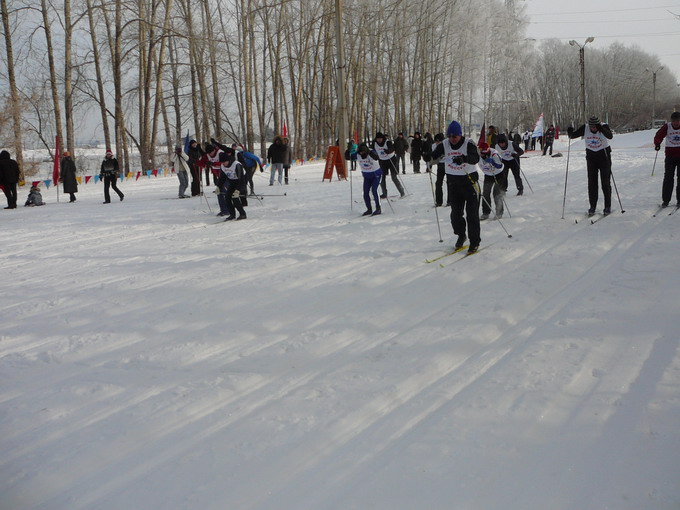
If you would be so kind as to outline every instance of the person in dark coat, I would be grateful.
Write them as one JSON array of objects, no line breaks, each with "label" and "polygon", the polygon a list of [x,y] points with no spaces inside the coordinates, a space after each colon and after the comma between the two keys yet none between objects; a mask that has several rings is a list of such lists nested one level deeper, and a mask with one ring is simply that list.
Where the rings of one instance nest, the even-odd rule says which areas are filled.
[{"label": "person in dark coat", "polygon": [[414,134],[410,144],[410,158],[413,168],[414,173],[420,173],[420,160],[422,156],[422,141],[421,134],[418,130]]},{"label": "person in dark coat", "polygon": [[287,186],[289,183],[289,170],[291,166],[292,162],[292,149],[288,138],[284,136],[283,140],[283,144],[285,147],[283,166],[284,174],[284,181]]},{"label": "person in dark coat", "polygon": [[20,170],[17,162],[11,158],[9,152],[4,149],[0,154],[0,183],[7,199],[8,205],[5,209],[15,209],[17,206],[17,184],[19,180]]},{"label": "person in dark coat", "polygon": [[397,158],[396,167],[397,165],[397,173],[399,169],[399,164],[401,161],[402,170],[402,174],[406,174],[405,170],[406,166],[405,161],[405,155],[407,151],[409,145],[402,132],[399,132],[397,137],[393,143],[395,154]]},{"label": "person in dark coat", "polygon": [[75,193],[78,193],[78,185],[76,175],[76,167],[69,151],[64,151],[60,164],[60,180],[63,185],[63,192],[69,194],[71,203],[76,201]]},{"label": "person in dark coat", "polygon": [[434,140],[432,134],[426,131],[422,144],[422,157],[426,164],[426,171],[431,172],[431,165],[432,155],[431,157],[432,151],[432,145],[434,144]]},{"label": "person in dark coat", "polygon": [[113,152],[109,149],[107,149],[105,157],[101,165],[100,172],[100,179],[104,181],[104,191],[105,199],[104,204],[110,203],[110,197],[109,188],[111,188],[118,194],[120,201],[123,201],[124,195],[117,187],[117,181],[119,177],[119,165],[117,159],[113,157]]},{"label": "person in dark coat", "polygon": [[269,147],[267,153],[267,160],[271,165],[271,171],[269,185],[273,186],[276,174],[278,170],[278,183],[282,185],[282,180],[283,168],[285,159],[286,147],[283,142],[283,139],[279,136],[275,136],[273,143]]},{"label": "person in dark coat", "polygon": [[552,155],[553,153],[553,146],[555,138],[555,129],[553,125],[550,125],[549,129],[546,132],[544,138],[544,143],[542,155],[545,156],[549,148],[549,154]]},{"label": "person in dark coat", "polygon": [[670,122],[665,123],[656,133],[653,139],[656,151],[661,150],[661,143],[665,140],[665,150],[664,177],[662,187],[662,206],[667,207],[672,199],[676,173],[678,176],[678,183],[676,189],[676,195],[677,205],[680,205],[680,112],[675,112],[671,113]]},{"label": "person in dark coat", "polygon": [[[189,158],[189,164],[191,176],[191,196],[199,196],[201,193],[201,170],[198,163],[204,155],[204,152],[196,140],[190,140],[188,149],[185,152]],[[207,169],[207,173],[209,173],[210,169]],[[209,185],[209,179],[206,179],[208,183]]]}]

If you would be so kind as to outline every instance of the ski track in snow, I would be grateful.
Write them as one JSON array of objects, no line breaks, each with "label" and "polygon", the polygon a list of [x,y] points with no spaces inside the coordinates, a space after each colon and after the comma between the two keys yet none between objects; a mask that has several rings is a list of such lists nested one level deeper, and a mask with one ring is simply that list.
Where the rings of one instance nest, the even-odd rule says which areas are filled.
[{"label": "ski track in snow", "polygon": [[[514,237],[508,240],[497,221],[482,223],[482,243],[494,246],[452,266],[422,262],[453,245],[447,209],[439,209],[445,244],[438,243],[428,176],[401,174],[412,196],[392,203],[380,217],[361,218],[363,203],[351,210],[347,183],[321,183],[322,164],[295,168],[287,197],[249,198],[248,221],[219,224],[198,200],[154,200],[177,192],[175,178],[121,184],[126,201],[101,206],[101,187],[82,185],[77,204],[52,204],[3,214],[3,330],[0,337],[0,429],[1,434],[0,489],[12,509],[173,508],[182,509],[334,509],[679,508],[680,494],[677,483],[680,419],[677,282],[674,259],[680,227],[673,217],[651,217],[658,201],[660,178],[649,178],[647,151],[614,151],[614,176],[627,213],[621,214],[613,191],[612,216],[594,225],[572,221],[587,205],[583,153],[572,144],[566,215],[560,220],[565,158],[526,158],[521,164],[536,193],[506,197],[514,217],[501,220]],[[361,200],[360,176],[354,175],[354,200]]]}]

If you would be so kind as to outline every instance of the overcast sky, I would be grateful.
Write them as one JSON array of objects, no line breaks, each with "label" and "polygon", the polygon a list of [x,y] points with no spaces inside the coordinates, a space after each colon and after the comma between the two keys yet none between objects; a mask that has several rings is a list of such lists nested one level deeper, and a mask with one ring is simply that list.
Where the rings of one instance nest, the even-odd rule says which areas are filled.
[{"label": "overcast sky", "polygon": [[604,48],[616,40],[627,46],[636,45],[646,52],[657,55],[662,65],[675,74],[676,81],[680,82],[680,20],[671,13],[680,14],[680,0],[650,0],[643,2],[636,0],[570,0],[566,2],[558,2],[550,0],[519,0],[515,5],[525,4],[531,21],[526,36],[540,40],[555,37],[565,41],[573,39],[582,44],[590,35],[596,39],[585,47]]}]

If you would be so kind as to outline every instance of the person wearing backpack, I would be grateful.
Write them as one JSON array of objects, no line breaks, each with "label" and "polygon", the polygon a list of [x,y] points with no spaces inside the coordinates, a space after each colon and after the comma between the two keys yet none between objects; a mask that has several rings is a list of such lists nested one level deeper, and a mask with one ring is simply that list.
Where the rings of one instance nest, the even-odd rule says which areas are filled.
[{"label": "person wearing backpack", "polygon": [[263,172],[262,166],[263,164],[261,159],[253,153],[245,150],[237,151],[237,156],[242,165],[243,165],[246,176],[246,187],[245,192],[247,192],[247,186],[250,185],[250,194],[255,196],[253,180],[253,176],[259,166],[261,172]]}]

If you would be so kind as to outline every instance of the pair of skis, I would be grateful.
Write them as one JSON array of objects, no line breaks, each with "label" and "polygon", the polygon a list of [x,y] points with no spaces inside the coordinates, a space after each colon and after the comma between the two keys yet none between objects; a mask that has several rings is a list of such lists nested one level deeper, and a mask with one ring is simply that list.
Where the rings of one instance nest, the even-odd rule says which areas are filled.
[{"label": "pair of skis", "polygon": [[[655,217],[661,212],[669,208],[668,206],[659,205],[657,210],[653,215],[653,217]],[[677,212],[680,207],[680,203],[679,203],[674,206],[673,206],[668,214],[668,216],[673,215]]]},{"label": "pair of skis", "polygon": [[467,244],[463,246],[445,254],[434,258],[425,260],[426,263],[432,263],[440,261],[450,256],[458,254],[462,254],[463,255],[455,259],[451,262],[447,264],[440,262],[439,265],[442,268],[455,263],[463,260],[478,253],[483,250],[491,246],[491,244],[478,248],[474,253],[470,253],[464,251],[470,248]]}]

